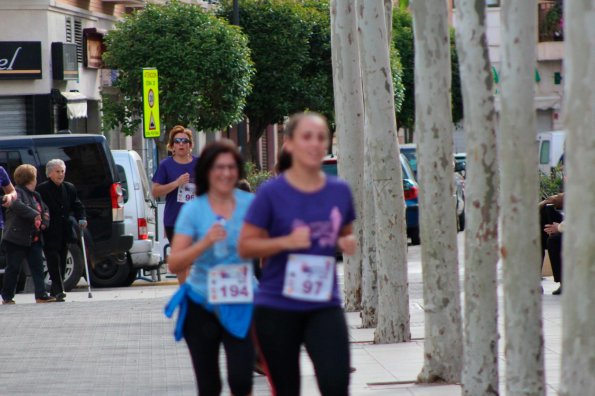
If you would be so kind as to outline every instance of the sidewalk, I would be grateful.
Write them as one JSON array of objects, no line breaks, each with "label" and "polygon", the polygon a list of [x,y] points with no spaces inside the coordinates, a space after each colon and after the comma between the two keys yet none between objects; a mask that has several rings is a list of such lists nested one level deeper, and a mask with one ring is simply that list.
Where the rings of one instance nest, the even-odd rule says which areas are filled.
[{"label": "sidewalk", "polygon": [[[15,306],[0,306],[0,357],[4,361],[0,371],[0,394],[13,395],[195,395],[194,375],[185,343],[174,343],[172,333],[174,321],[164,318],[162,311],[167,299],[176,289],[172,282],[156,285],[141,283],[131,288],[94,290],[92,299],[87,299],[87,289],[81,288],[68,294],[68,302],[60,304],[34,304],[33,295],[17,295]],[[423,301],[419,298],[421,273],[418,260],[410,261],[410,280],[412,295],[410,302],[412,342],[402,344],[372,345],[373,329],[360,329],[359,313],[347,313],[351,339],[352,365],[358,370],[352,374],[351,395],[461,395],[460,385],[416,385],[414,382],[423,365]],[[550,279],[544,283],[545,293],[543,299],[546,372],[549,396],[556,394],[560,375],[561,325],[560,297],[550,295],[556,286]],[[302,396],[318,395],[314,372],[305,351],[302,356]],[[269,395],[270,391],[264,377],[255,375],[254,395]],[[504,394],[504,358],[503,354],[504,334],[501,329],[500,352],[501,394]],[[504,320],[501,310],[500,323]]]}]

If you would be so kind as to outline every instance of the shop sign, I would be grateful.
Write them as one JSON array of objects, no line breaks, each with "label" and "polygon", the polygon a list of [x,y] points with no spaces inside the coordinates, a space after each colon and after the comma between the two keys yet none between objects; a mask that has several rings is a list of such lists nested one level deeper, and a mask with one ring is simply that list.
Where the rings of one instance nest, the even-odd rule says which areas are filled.
[{"label": "shop sign", "polygon": [[16,42],[0,41],[0,80],[19,80],[42,79],[41,48],[41,42]]}]

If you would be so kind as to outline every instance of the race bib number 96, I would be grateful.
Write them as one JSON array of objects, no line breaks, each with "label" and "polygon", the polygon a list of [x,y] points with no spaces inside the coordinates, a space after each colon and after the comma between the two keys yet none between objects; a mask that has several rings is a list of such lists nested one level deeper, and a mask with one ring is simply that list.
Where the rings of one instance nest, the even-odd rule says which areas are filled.
[{"label": "race bib number 96", "polygon": [[184,203],[185,203],[195,198],[195,195],[196,187],[194,183],[187,183],[180,186],[178,187],[177,200],[177,202]]},{"label": "race bib number 96", "polygon": [[289,256],[286,268],[283,291],[283,295],[289,298],[306,301],[317,302],[323,302],[328,301],[332,298],[332,293],[335,269],[335,258],[327,256],[305,255],[293,254]]},{"label": "race bib number 96", "polygon": [[212,304],[252,303],[253,299],[252,263],[246,263],[240,264],[218,265],[209,270],[207,282],[208,286],[208,302]]}]

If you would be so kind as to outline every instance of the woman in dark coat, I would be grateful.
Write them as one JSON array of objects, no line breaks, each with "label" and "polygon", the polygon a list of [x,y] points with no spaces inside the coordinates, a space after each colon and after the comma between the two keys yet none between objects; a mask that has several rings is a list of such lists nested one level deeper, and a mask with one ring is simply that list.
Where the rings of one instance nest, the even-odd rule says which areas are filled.
[{"label": "woman in dark coat", "polygon": [[21,270],[22,263],[26,259],[29,266],[35,289],[35,299],[38,304],[56,301],[46,293],[45,288],[42,249],[43,238],[42,231],[49,226],[49,212],[39,193],[35,191],[37,172],[36,168],[30,165],[21,165],[14,171],[14,178],[16,186],[17,198],[7,210],[4,231],[2,238],[2,249],[6,250],[7,265],[4,276],[2,292],[2,304],[14,304],[14,298],[18,276]]}]

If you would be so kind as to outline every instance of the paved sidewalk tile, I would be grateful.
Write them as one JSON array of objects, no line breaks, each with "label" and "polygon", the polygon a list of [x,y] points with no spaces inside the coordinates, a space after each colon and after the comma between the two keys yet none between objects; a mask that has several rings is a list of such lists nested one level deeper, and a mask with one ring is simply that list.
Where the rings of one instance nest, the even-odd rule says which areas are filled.
[{"label": "paved sidewalk tile", "polygon": [[[164,318],[163,308],[169,296],[176,290],[176,286],[166,284],[158,286],[139,286],[130,288],[92,291],[94,298],[88,299],[86,290],[79,289],[68,294],[68,303],[35,304],[32,294],[16,296],[16,305],[0,306],[0,357],[3,363],[0,369],[0,395],[67,395],[196,395],[193,369],[185,342],[175,343],[172,334],[174,321]],[[461,387],[456,385],[418,385],[414,382],[423,364],[423,301],[410,299],[412,342],[384,345],[373,345],[374,329],[360,329],[359,313],[347,313],[351,342],[352,364],[357,370],[351,376],[351,394],[364,396],[373,395],[438,395],[445,396],[461,394]],[[545,280],[543,301],[546,375],[548,395],[556,394],[559,384],[561,344],[561,318],[560,297],[550,296],[556,285],[549,280]],[[313,368],[305,351],[301,356],[302,396],[319,395]],[[255,374],[254,395],[270,395],[266,378]],[[501,394],[504,394],[505,372],[503,337],[500,343]],[[221,354],[221,370],[225,374],[224,353]],[[500,327],[503,336],[502,321],[502,309]],[[230,394],[226,386],[224,394]]]}]

